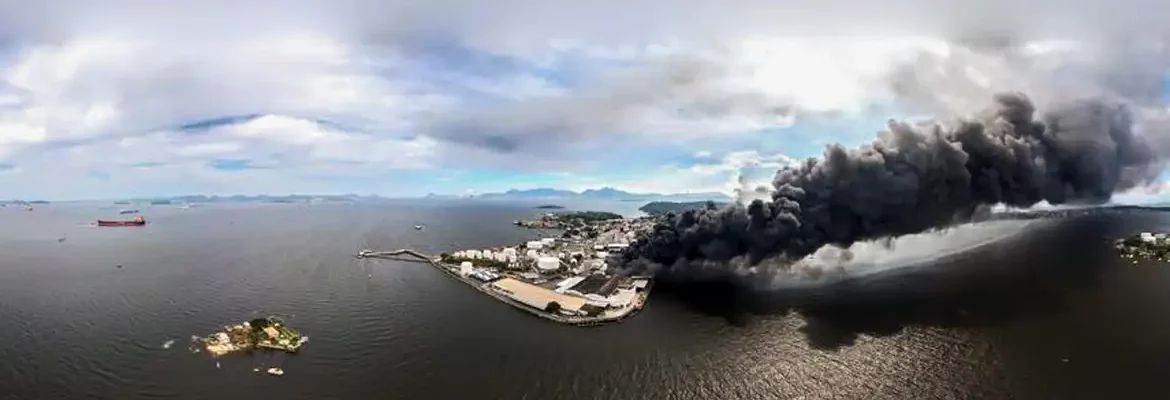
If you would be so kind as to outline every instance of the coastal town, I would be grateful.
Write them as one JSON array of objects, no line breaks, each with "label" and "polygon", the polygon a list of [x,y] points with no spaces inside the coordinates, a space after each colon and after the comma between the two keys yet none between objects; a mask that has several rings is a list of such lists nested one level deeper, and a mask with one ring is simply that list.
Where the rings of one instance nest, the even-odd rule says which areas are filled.
[{"label": "coastal town", "polygon": [[1170,237],[1165,233],[1160,233],[1142,232],[1140,234],[1116,240],[1115,247],[1123,258],[1134,259],[1134,264],[1139,259],[1144,259],[1162,261],[1167,261],[1170,257]]},{"label": "coastal town", "polygon": [[[442,271],[482,292],[530,313],[553,321],[585,326],[619,321],[639,311],[646,302],[653,281],[648,276],[626,276],[609,270],[609,256],[625,250],[639,233],[650,228],[653,222],[650,218],[625,219],[616,214],[586,211],[543,215],[532,221],[516,221],[517,226],[562,230],[560,234],[528,241],[511,246],[481,249],[469,249],[442,254],[430,262]],[[366,251],[358,256],[373,256],[373,252]]]}]

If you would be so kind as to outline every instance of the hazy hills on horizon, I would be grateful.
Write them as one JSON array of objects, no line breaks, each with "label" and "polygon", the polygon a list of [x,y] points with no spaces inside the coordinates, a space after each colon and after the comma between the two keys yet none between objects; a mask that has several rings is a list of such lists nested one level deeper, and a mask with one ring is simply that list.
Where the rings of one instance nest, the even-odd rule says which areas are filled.
[{"label": "hazy hills on horizon", "polygon": [[[473,195],[442,195],[431,193],[424,196],[404,197],[389,197],[377,195],[342,194],[330,195],[295,194],[281,195],[208,195],[200,194],[169,196],[141,196],[126,198],[96,199],[83,201],[110,201],[120,203],[195,204],[196,203],[256,203],[347,202],[420,199],[435,200],[577,200],[648,201],[676,201],[685,202],[710,200],[724,203],[733,199],[728,195],[714,192],[661,194],[657,193],[633,193],[609,187],[603,187],[598,189],[590,189],[579,192],[552,188],[520,189],[511,189],[506,191]],[[14,200],[5,202],[14,204],[31,203],[49,203],[45,201],[33,201]]]},{"label": "hazy hills on horizon", "polygon": [[480,194],[464,197],[474,199],[509,200],[540,200],[579,199],[629,201],[731,201],[731,197],[726,194],[715,192],[681,193],[633,193],[609,187],[603,187],[598,189],[589,189],[579,192],[569,190],[548,188],[539,188],[522,190],[514,189],[503,192]]}]

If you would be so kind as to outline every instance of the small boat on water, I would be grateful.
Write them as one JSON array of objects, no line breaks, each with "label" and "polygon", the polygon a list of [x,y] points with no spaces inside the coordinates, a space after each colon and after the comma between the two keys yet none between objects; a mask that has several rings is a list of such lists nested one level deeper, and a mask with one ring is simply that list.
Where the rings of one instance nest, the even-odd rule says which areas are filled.
[{"label": "small boat on water", "polygon": [[417,230],[422,230],[424,226],[422,225],[415,225],[414,229],[415,228]]},{"label": "small boat on water", "polygon": [[100,226],[111,227],[134,226],[144,226],[146,223],[145,219],[141,216],[137,216],[133,219],[129,220],[97,220],[97,225]]},{"label": "small boat on water", "polygon": [[284,374],[284,372],[281,368],[275,367],[267,369],[267,373],[276,376],[280,376]]},{"label": "small boat on water", "polygon": [[129,214],[136,214],[140,211],[136,209],[124,209],[119,211],[119,214],[124,214],[122,215]]}]

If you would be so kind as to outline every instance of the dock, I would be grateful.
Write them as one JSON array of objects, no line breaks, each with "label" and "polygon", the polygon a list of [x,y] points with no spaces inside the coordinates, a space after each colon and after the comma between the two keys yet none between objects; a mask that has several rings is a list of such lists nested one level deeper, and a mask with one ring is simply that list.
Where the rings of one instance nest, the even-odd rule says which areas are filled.
[{"label": "dock", "polygon": [[572,316],[550,313],[523,303],[514,299],[490,283],[483,283],[474,281],[457,273],[457,266],[443,264],[438,257],[431,256],[411,249],[401,249],[390,251],[378,251],[365,249],[354,255],[356,258],[363,259],[367,258],[426,263],[434,267],[448,277],[468,285],[475,289],[515,308],[544,319],[560,323],[581,327],[598,326],[622,321],[639,313],[648,301],[649,292],[653,285],[652,281],[646,288],[641,301],[637,302],[631,310],[620,315],[580,316]]},{"label": "dock", "polygon": [[379,251],[364,249],[354,256],[360,259],[369,258],[386,259],[400,261],[415,262],[438,263],[439,258],[432,256],[410,249],[401,249],[390,251]]}]

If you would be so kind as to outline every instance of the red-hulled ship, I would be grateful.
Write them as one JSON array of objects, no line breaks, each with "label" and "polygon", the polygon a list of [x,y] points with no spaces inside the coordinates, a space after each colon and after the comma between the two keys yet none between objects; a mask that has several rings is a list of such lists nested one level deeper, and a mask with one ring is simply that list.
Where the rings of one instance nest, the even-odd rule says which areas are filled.
[{"label": "red-hulled ship", "polygon": [[98,226],[114,227],[131,226],[144,226],[146,223],[145,219],[141,216],[138,216],[133,219],[129,220],[98,220],[97,223]]}]

